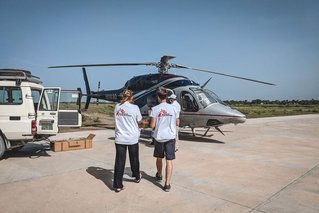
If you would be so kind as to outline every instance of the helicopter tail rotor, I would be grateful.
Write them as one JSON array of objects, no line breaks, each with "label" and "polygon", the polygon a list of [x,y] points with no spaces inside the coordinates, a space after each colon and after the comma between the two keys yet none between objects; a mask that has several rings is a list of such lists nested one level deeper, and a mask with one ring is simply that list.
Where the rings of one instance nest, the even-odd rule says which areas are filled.
[{"label": "helicopter tail rotor", "polygon": [[86,70],[83,66],[82,68],[84,81],[85,81],[86,90],[86,94],[87,98],[86,99],[85,109],[88,109],[91,99],[91,92],[87,76],[86,71]]}]

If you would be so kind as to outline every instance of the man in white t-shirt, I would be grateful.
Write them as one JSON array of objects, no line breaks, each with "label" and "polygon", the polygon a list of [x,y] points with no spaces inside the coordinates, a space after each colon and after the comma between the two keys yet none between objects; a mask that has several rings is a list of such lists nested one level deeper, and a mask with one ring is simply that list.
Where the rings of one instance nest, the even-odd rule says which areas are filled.
[{"label": "man in white t-shirt", "polygon": [[[181,107],[179,103],[178,103],[176,99],[176,95],[174,94],[173,94],[168,97],[169,101],[171,104],[172,105],[174,106],[177,112],[178,116],[179,117],[180,117]],[[179,127],[177,124],[176,129],[176,144],[175,151],[178,151],[179,147]]]},{"label": "man in white t-shirt", "polygon": [[135,182],[140,182],[141,178],[139,162],[139,149],[138,142],[140,134],[139,124],[147,124],[143,120],[139,109],[137,105],[132,104],[133,98],[133,94],[131,90],[124,90],[123,94],[123,98],[120,103],[116,105],[114,110],[115,124],[115,137],[116,155],[114,173],[114,179],[113,186],[116,192],[119,192],[124,189],[123,182],[123,178],[125,166],[126,156],[126,150],[128,149],[132,175],[135,179]]},{"label": "man in white t-shirt", "polygon": [[162,180],[162,159],[166,156],[166,173],[165,184],[163,188],[166,192],[170,191],[171,186],[170,183],[172,172],[173,165],[171,161],[175,159],[175,147],[176,127],[179,123],[179,118],[176,109],[170,104],[166,103],[167,94],[167,90],[164,88],[160,88],[157,92],[157,97],[160,104],[152,108],[150,116],[150,127],[154,129],[152,137],[155,139],[154,157],[156,157],[156,163],[157,171],[156,176],[157,180]]}]

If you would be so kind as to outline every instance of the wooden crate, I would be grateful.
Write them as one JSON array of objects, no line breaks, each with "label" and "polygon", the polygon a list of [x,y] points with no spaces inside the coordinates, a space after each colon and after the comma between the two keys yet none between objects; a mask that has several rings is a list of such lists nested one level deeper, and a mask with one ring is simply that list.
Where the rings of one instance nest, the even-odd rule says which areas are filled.
[{"label": "wooden crate", "polygon": [[51,142],[51,148],[54,152],[67,151],[72,150],[85,149],[92,148],[92,141],[95,136],[94,134],[90,134],[85,138],[80,138],[64,140],[56,141]]}]

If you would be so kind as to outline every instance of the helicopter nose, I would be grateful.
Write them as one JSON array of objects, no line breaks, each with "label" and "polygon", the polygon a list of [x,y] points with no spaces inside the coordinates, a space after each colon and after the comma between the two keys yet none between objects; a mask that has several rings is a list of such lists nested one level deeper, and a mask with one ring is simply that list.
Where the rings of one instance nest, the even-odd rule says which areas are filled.
[{"label": "helicopter nose", "polygon": [[226,124],[235,124],[244,123],[246,120],[246,116],[242,113],[235,109],[232,109],[231,107],[219,104],[215,104],[217,105],[212,105],[206,109],[210,112],[214,115],[215,115],[217,120],[221,123]]},{"label": "helicopter nose", "polygon": [[242,113],[237,110],[231,108],[227,111],[227,115],[228,119],[225,119],[225,122],[230,123],[236,124],[243,123],[246,121],[246,116]]},{"label": "helicopter nose", "polygon": [[234,117],[231,119],[233,119],[233,123],[237,124],[240,123],[244,123],[246,120],[246,116],[242,113],[237,110],[233,109],[232,109],[234,112]]}]

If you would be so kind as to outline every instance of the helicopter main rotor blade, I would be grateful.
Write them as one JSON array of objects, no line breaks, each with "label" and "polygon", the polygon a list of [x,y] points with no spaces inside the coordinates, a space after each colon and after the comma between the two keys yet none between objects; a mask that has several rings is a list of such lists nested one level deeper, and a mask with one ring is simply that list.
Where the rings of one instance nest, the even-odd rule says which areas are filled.
[{"label": "helicopter main rotor blade", "polygon": [[269,85],[274,85],[275,87],[275,84],[266,82],[253,79],[237,76],[231,75],[226,74],[212,71],[201,69],[194,68],[190,67],[187,67],[183,65],[173,64],[171,64],[171,67],[174,68],[178,68],[192,70],[203,72],[219,75],[235,78],[244,80],[251,81],[264,84]]},{"label": "helicopter main rotor blade", "polygon": [[154,66],[158,68],[158,72],[162,74],[163,74],[167,73],[170,68],[176,68],[185,69],[203,72],[219,75],[235,78],[250,81],[264,84],[269,85],[275,85],[275,84],[262,81],[243,77],[225,74],[223,73],[200,69],[189,67],[182,65],[170,63],[168,63],[168,61],[176,57],[174,56],[169,56],[165,55],[161,57],[160,62],[155,62],[135,63],[124,63],[104,64],[91,64],[73,65],[55,66],[51,66],[48,68],[63,68],[80,67],[84,68],[85,67],[89,67],[110,66]]},{"label": "helicopter main rotor blade", "polygon": [[73,65],[57,66],[51,66],[47,68],[63,68],[80,67],[91,67],[108,66],[137,66],[141,65],[148,66],[157,66],[157,63],[153,62],[148,62],[144,63],[124,63],[108,64],[89,64],[77,65]]},{"label": "helicopter main rotor blade", "polygon": [[170,68],[170,64],[167,62],[170,60],[174,58],[175,58],[175,56],[171,56],[165,55],[161,57],[160,62],[153,62],[135,63],[124,63],[106,64],[91,64],[73,65],[54,66],[47,67],[50,68],[63,68],[82,67],[90,67],[109,66],[143,66],[141,65],[148,66],[154,66],[158,68],[159,69],[159,73],[167,73],[168,69]]}]

